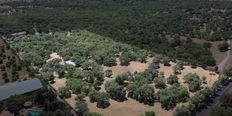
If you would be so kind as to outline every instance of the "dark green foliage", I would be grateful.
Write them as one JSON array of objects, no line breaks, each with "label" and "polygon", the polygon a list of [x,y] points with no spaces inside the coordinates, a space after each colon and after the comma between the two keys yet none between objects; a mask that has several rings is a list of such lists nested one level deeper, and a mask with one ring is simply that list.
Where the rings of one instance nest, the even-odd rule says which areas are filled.
[{"label": "dark green foliage", "polygon": [[177,108],[174,113],[174,116],[191,116],[191,113],[186,106],[180,106],[182,107],[177,107]]},{"label": "dark green foliage", "polygon": [[162,60],[161,60],[165,67],[166,66],[170,66],[170,63],[171,59],[170,58],[166,56],[165,58],[164,56]]},{"label": "dark green foliage", "polygon": [[61,96],[65,98],[67,98],[71,97],[71,93],[69,89],[67,88],[69,87],[60,87],[58,90]]},{"label": "dark green foliage", "polygon": [[210,115],[211,116],[231,116],[232,114],[232,108],[221,107],[217,106],[219,107],[214,107],[211,112]]},{"label": "dark green foliage", "polygon": [[128,96],[129,97],[130,97],[137,100],[137,101],[142,102],[146,104],[153,104],[154,102],[154,88],[153,90],[152,86],[146,84],[142,85],[138,83],[131,83],[127,86]]},{"label": "dark green foliage", "polygon": [[72,92],[76,93],[80,93],[83,86],[87,86],[87,84],[83,84],[85,83],[78,79],[69,78],[71,79],[68,79],[66,83],[66,87],[71,90],[72,90]]},{"label": "dark green foliage", "polygon": [[163,74],[159,74],[159,76],[154,79],[155,85],[157,88],[162,89],[166,88],[166,82]]},{"label": "dark green foliage", "polygon": [[109,97],[108,93],[102,92],[98,92],[100,93],[97,93],[96,97],[97,107],[100,108],[105,108],[109,106],[110,105],[109,101]]},{"label": "dark green foliage", "polygon": [[133,59],[130,58],[130,54],[127,52],[123,52],[120,57],[120,59],[121,65],[126,66],[128,66],[130,61]]},{"label": "dark green foliage", "polygon": [[203,42],[203,47],[210,48],[211,48],[212,44],[211,46],[211,43],[207,42]]},{"label": "dark green foliage", "polygon": [[[209,52],[205,47],[190,47],[188,48],[181,42],[180,35],[184,35],[191,39],[190,37],[210,39],[214,40],[217,39],[229,38],[230,32],[230,21],[216,21],[211,18],[210,15],[224,17],[231,13],[208,13],[212,7],[220,8],[227,3],[223,2],[221,4],[208,1],[201,2],[200,0],[195,1],[191,0],[186,1],[172,0],[163,1],[155,0],[156,1],[147,0],[142,2],[137,0],[133,1],[127,1],[123,0],[117,1],[112,0],[104,1],[94,1],[90,0],[84,1],[67,0],[63,1],[58,1],[54,2],[50,1],[35,1],[31,3],[23,2],[25,3],[12,2],[10,5],[17,9],[17,6],[30,5],[42,6],[42,7],[19,9],[23,11],[10,16],[4,16],[0,17],[2,29],[0,32],[2,34],[8,34],[16,32],[25,31],[29,33],[35,33],[32,27],[36,27],[38,32],[77,30],[79,29],[88,31],[119,41],[128,43],[140,47],[164,54],[168,54],[171,58],[177,58],[202,65],[215,65],[210,63],[201,57],[206,57],[212,61],[213,61],[212,55]],[[114,59],[112,54],[108,55],[107,51],[107,57],[101,57],[106,55],[105,54],[95,57],[102,63],[106,65],[114,65]],[[31,61],[36,65],[39,65],[43,62],[42,57],[31,52],[31,57],[26,60]],[[173,41],[169,42],[164,35],[169,33],[173,36],[175,34]],[[123,58],[123,65],[127,65],[130,59],[126,54]],[[202,34],[199,30],[205,22],[207,31]],[[144,62],[146,57],[142,54],[138,54],[138,60]],[[190,20],[196,15],[202,20]],[[191,51],[202,52],[195,56]],[[210,35],[211,29],[216,33]],[[192,44],[197,46],[199,45],[189,42],[186,44]],[[176,47],[187,48],[180,50]],[[217,31],[217,27],[220,27],[221,31]],[[44,6],[50,8],[52,9],[44,9]],[[79,66],[78,60],[74,60]],[[80,55],[87,55],[85,52]],[[177,53],[181,53],[183,55],[177,55]],[[77,55],[73,54],[74,59]],[[105,58],[105,62],[101,61]]]},{"label": "dark green foliage", "polygon": [[173,85],[174,84],[178,84],[179,82],[178,81],[178,77],[175,75],[170,75],[168,79],[167,78],[167,83]]},{"label": "dark green foliage", "polygon": [[189,86],[189,90],[192,92],[196,92],[196,91],[200,90],[201,82],[201,80],[199,76],[195,74],[190,73],[186,75],[185,74],[184,78],[186,82],[187,82]]},{"label": "dark green foliage", "polygon": [[169,88],[159,91],[157,94],[159,97],[159,101],[161,102],[161,106],[166,109],[171,109],[175,107],[177,103],[182,102],[186,102],[189,97],[189,94],[187,88],[184,87],[178,84],[174,85]]},{"label": "dark green foliage", "polygon": [[120,74],[116,76],[115,80],[119,85],[123,85],[124,83],[124,81],[128,80],[128,75],[129,77],[128,73],[122,73],[124,74]]},{"label": "dark green foliage", "polygon": [[90,112],[86,112],[86,114],[85,112],[83,116],[101,116],[103,115],[93,112],[95,113]]},{"label": "dark green foliage", "polygon": [[93,88],[91,89],[90,90],[88,94],[90,101],[91,102],[96,102],[97,98],[96,99],[98,92],[94,89]]},{"label": "dark green foliage", "polygon": [[153,111],[147,111],[144,113],[145,114],[141,116],[156,116],[155,112]]},{"label": "dark green foliage", "polygon": [[89,110],[86,102],[84,101],[77,101],[75,107],[77,109],[79,114],[82,115],[86,112],[90,111]]},{"label": "dark green foliage", "polygon": [[41,78],[44,80],[46,80],[44,81],[48,83],[53,81],[54,80],[53,71],[52,69],[48,68],[46,69],[45,67],[41,72]]},{"label": "dark green foliage", "polygon": [[231,103],[232,101],[231,99],[232,93],[225,93],[220,99],[220,104],[219,104],[211,110],[211,111],[210,115],[213,116],[228,116],[232,115],[232,107]]},{"label": "dark green foliage", "polygon": [[105,72],[105,76],[110,78],[113,74],[112,70],[106,70]]},{"label": "dark green foliage", "polygon": [[224,107],[231,107],[232,109],[232,93],[225,93],[220,99],[221,106]]},{"label": "dark green foliage", "polygon": [[224,42],[218,45],[218,48],[220,52],[224,52],[228,50],[229,46],[230,45],[226,42],[228,41],[224,41]]},{"label": "dark green foliage", "polygon": [[105,88],[107,92],[107,94],[108,92],[111,98],[116,100],[119,101],[123,101],[125,98],[126,92],[123,86],[121,86],[117,83],[114,81],[109,81],[111,82],[107,82],[105,85]]}]

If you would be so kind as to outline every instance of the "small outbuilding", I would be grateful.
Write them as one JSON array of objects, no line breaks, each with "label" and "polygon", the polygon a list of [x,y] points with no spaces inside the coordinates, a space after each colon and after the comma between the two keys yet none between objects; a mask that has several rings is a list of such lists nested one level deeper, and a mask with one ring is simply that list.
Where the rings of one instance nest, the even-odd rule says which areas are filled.
[{"label": "small outbuilding", "polygon": [[64,62],[67,63],[65,64],[76,66],[76,63],[75,63],[70,60]]}]

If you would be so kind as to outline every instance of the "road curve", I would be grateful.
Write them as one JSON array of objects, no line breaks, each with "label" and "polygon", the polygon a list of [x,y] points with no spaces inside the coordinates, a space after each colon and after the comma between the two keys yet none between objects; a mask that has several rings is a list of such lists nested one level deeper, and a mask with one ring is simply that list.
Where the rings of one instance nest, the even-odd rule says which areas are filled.
[{"label": "road curve", "polygon": [[220,72],[224,70],[225,66],[228,61],[230,57],[231,52],[230,54],[231,51],[230,44],[230,40],[227,40],[227,42],[229,45],[229,49],[226,53],[226,57],[218,64],[218,71]]}]

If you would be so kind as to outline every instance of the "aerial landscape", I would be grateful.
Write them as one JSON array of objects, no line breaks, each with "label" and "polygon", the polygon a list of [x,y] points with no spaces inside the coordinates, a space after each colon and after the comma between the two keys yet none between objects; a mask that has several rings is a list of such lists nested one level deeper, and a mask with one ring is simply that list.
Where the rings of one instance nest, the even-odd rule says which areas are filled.
[{"label": "aerial landscape", "polygon": [[232,116],[232,54],[231,50],[232,44],[232,0],[227,0],[0,0],[0,116],[123,116]]}]

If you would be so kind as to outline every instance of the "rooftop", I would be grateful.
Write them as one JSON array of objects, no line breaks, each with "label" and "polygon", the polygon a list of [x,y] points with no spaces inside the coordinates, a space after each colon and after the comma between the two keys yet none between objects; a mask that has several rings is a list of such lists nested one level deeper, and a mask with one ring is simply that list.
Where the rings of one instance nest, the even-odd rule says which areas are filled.
[{"label": "rooftop", "polygon": [[11,96],[24,94],[30,92],[37,90],[43,87],[39,79],[37,78],[31,78],[33,79],[29,79],[25,81],[11,83],[1,86],[0,87],[0,101],[8,98]]}]

